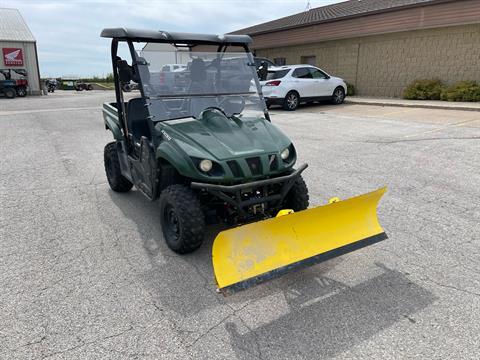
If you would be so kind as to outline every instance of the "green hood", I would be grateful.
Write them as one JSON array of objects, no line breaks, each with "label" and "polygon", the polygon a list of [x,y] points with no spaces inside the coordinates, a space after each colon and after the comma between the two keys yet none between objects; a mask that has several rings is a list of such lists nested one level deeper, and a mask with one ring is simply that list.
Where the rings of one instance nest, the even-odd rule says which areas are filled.
[{"label": "green hood", "polygon": [[269,122],[260,118],[230,118],[218,113],[211,113],[201,119],[187,119],[171,120],[160,123],[162,128],[173,141],[189,156],[222,161],[234,158],[269,153],[276,153],[289,146],[291,142],[282,132]]}]

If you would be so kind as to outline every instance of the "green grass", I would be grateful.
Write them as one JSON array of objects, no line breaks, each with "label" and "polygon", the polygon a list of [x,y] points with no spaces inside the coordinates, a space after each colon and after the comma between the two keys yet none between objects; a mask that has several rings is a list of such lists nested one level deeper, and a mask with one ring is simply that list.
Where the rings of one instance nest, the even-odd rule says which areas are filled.
[{"label": "green grass", "polygon": [[114,90],[115,88],[115,86],[113,82],[95,82],[95,84],[100,86],[105,87],[105,88]]}]

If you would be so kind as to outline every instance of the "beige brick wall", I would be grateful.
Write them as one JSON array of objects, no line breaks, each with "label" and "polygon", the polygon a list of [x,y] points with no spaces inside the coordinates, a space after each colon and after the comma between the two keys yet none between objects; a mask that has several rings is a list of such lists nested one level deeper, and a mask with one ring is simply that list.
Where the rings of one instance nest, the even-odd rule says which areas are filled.
[{"label": "beige brick wall", "polygon": [[403,89],[411,82],[416,79],[437,78],[449,84],[461,80],[475,80],[480,82],[480,24],[411,31],[318,43],[306,45],[257,50],[257,55],[270,58],[285,57],[288,65],[300,63],[301,56],[316,55],[317,66],[332,74],[342,77],[348,82],[354,84],[358,95],[397,97],[401,96]]}]

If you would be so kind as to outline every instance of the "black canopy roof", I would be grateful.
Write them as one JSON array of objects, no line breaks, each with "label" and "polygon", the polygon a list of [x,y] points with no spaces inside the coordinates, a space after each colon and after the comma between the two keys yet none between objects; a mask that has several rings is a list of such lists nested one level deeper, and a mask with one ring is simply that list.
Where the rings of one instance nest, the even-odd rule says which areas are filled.
[{"label": "black canopy roof", "polygon": [[193,44],[246,45],[252,42],[252,39],[247,35],[226,35],[204,34],[185,33],[135,29],[125,28],[107,28],[102,30],[101,37],[147,42],[170,43]]}]

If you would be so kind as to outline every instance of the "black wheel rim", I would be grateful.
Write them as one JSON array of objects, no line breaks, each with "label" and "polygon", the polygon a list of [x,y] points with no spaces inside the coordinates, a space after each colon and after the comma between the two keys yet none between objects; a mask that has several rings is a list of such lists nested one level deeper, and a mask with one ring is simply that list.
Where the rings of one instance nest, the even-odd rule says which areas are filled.
[{"label": "black wheel rim", "polygon": [[180,223],[177,215],[172,205],[168,204],[165,207],[163,214],[164,220],[164,224],[167,235],[170,241],[177,242],[180,236]]}]

